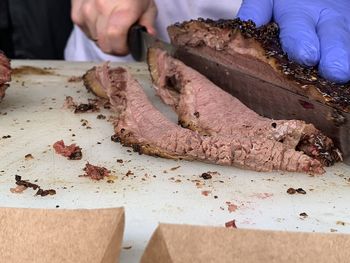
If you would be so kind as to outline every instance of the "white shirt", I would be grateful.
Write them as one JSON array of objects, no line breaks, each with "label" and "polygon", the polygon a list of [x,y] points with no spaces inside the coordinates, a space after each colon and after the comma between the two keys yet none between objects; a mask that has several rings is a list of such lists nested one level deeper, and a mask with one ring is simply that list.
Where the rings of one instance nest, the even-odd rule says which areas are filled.
[{"label": "white shirt", "polygon": [[[220,19],[230,19],[234,18],[241,4],[242,0],[155,0],[158,10],[158,15],[156,19],[156,27],[159,39],[169,40],[166,29],[171,24],[201,17],[203,18]],[[76,26],[75,26],[67,43],[65,51],[65,59],[69,61],[132,61],[133,59],[130,55],[122,57],[112,56],[104,53],[98,48],[94,42],[87,38],[83,32]]]}]

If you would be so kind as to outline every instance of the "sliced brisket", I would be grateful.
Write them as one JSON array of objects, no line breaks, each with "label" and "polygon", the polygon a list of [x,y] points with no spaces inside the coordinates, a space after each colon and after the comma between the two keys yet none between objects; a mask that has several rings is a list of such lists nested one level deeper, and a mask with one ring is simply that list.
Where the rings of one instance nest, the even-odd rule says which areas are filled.
[{"label": "sliced brisket", "polygon": [[295,92],[329,105],[339,110],[350,112],[350,83],[344,84],[336,84],[328,81],[319,76],[317,67],[306,67],[289,60],[287,56],[282,49],[279,40],[279,29],[276,23],[272,23],[262,27],[256,28],[255,24],[251,21],[244,22],[239,19],[231,20],[221,20],[217,21],[209,20],[199,19],[170,26],[168,30],[172,43],[181,46],[185,46],[190,49],[195,50],[215,61],[228,65],[233,65],[241,70],[259,78],[287,88]]},{"label": "sliced brisket", "polygon": [[308,155],[318,159],[327,166],[333,164],[341,158],[339,152],[334,146],[332,140],[326,137],[311,124],[307,124],[303,121],[295,120],[273,120],[266,118],[260,116],[246,106],[237,99],[215,85],[202,75],[184,64],[180,61],[169,56],[166,52],[159,49],[150,49],[148,57],[149,67],[156,91],[165,103],[172,106],[178,114],[180,124],[185,127],[199,132],[206,135],[218,135],[216,134],[239,136],[243,135],[256,138],[258,140],[262,140],[269,139],[281,142],[288,148],[293,149],[297,147],[302,150]]},{"label": "sliced brisket", "polygon": [[11,80],[11,75],[10,60],[6,57],[4,53],[0,51],[0,103],[1,101],[5,95],[5,91],[8,86],[9,85],[5,84]]},{"label": "sliced brisket", "polygon": [[259,137],[246,136],[224,135],[205,136],[179,126],[166,119],[150,102],[138,82],[124,68],[116,68],[110,69],[106,64],[101,67],[94,68],[87,73],[84,78],[86,85],[96,93],[109,97],[115,116],[114,124],[115,130],[114,139],[127,146],[131,146],[141,153],[170,158],[193,160],[197,160],[224,165],[231,165],[258,171],[267,171],[278,170],[303,172],[319,174],[325,172],[320,162],[277,141]]}]

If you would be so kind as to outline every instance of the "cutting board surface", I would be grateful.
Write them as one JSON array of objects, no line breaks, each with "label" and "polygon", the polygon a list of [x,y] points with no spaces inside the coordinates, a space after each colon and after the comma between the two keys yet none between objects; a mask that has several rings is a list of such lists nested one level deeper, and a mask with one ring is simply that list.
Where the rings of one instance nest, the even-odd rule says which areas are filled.
[{"label": "cutting board surface", "polygon": [[[76,102],[87,102],[93,95],[87,92],[81,81],[69,82],[71,76],[80,76],[95,64],[89,63],[74,63],[51,61],[15,61],[11,63],[13,68],[20,68],[25,65],[40,68],[46,68],[46,74],[39,72],[17,71],[6,94],[4,101],[0,104],[0,205],[8,207],[57,208],[99,208],[124,206],[126,210],[126,228],[121,260],[125,262],[138,262],[148,240],[159,222],[220,226],[224,226],[226,222],[234,219],[238,228],[274,229],[278,230],[350,233],[350,169],[342,163],[327,169],[327,174],[317,177],[294,173],[261,173],[195,162],[167,160],[138,154],[110,140],[113,130],[111,123],[107,121],[112,112],[106,109],[93,113],[74,114],[71,110],[62,107],[66,96],[72,96]],[[156,97],[151,86],[146,64],[125,64],[143,86],[152,102],[173,121],[176,122],[176,115]],[[58,194],[44,197],[35,196],[35,191],[28,189],[20,194],[10,193],[10,188],[15,187],[15,174],[38,184],[44,189],[55,189]],[[78,161],[71,161],[54,153],[52,143],[62,139],[68,144],[77,143],[83,150],[83,159]],[[93,181],[87,178],[81,177],[86,162],[108,168],[113,174],[111,180]],[[287,191],[289,187],[305,189],[306,194],[289,195]],[[205,180],[199,176],[208,171],[214,172],[211,179]],[[97,119],[99,113],[107,116],[105,120]],[[88,122],[89,129],[82,125],[84,119]],[[24,158],[30,153],[34,158]],[[117,162],[120,158],[124,163]],[[8,135],[12,137],[2,138]]]}]

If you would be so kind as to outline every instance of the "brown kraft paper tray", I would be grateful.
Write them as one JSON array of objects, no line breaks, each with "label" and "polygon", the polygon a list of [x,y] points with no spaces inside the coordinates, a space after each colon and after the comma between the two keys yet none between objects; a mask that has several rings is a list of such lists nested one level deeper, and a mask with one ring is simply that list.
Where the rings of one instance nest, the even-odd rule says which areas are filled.
[{"label": "brown kraft paper tray", "polygon": [[69,262],[114,263],[119,261],[120,252],[124,229],[124,208],[96,209],[89,210],[85,209],[71,210],[58,209],[54,210],[46,209],[0,208],[0,209],[0,248],[1,262],[11,263],[14,262],[56,263]]},{"label": "brown kraft paper tray", "polygon": [[207,227],[183,225],[160,224],[154,233],[146,248],[141,260],[141,263],[159,262],[166,263],[204,262],[208,263],[215,262],[225,263],[246,262],[244,263],[257,262],[281,263],[288,262],[304,262],[308,263],[315,262],[320,263],[349,262],[350,256],[350,236],[342,234],[327,234],[273,231],[253,230],[213,227]]}]

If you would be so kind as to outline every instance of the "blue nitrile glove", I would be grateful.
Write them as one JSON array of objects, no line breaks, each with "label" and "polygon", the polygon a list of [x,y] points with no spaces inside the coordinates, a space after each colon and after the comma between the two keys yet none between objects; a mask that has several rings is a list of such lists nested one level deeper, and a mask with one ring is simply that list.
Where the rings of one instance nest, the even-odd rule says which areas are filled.
[{"label": "blue nitrile glove", "polygon": [[322,76],[332,81],[342,83],[346,82],[350,80],[350,0],[244,0],[237,16],[244,20],[252,19],[259,26],[265,24],[273,20],[279,24],[280,30],[280,38],[283,49],[291,59],[308,66],[316,66],[319,62],[319,71]]}]

